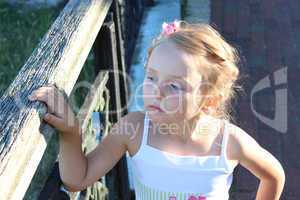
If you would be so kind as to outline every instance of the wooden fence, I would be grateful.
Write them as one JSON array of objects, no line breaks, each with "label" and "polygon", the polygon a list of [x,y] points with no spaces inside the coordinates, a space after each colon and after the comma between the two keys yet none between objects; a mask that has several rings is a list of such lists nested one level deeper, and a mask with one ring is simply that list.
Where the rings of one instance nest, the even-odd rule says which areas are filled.
[{"label": "wooden fence", "polygon": [[[0,100],[0,199],[75,199],[80,197],[87,199],[131,199],[131,192],[129,188],[126,160],[125,154],[113,169],[92,186],[79,193],[70,193],[64,189],[60,179],[57,160],[58,152],[58,132],[52,127],[41,120],[47,109],[44,103],[28,101],[27,96],[34,90],[44,85],[54,84],[60,89],[64,91],[67,96],[71,96],[77,80],[91,49],[93,49],[95,64],[95,71],[97,75],[91,87],[77,116],[81,123],[83,132],[83,149],[86,154],[95,147],[103,135],[107,133],[112,124],[116,122],[121,116],[127,113],[126,107],[129,94],[126,75],[127,70],[126,65],[130,61],[125,55],[129,53],[123,48],[132,44],[124,44],[123,19],[120,15],[125,11],[121,9],[120,1],[106,0],[70,0],[60,14],[17,75]],[[143,0],[135,1],[137,7],[133,7],[138,11],[139,19],[142,11]],[[99,117],[101,127],[96,126],[99,122],[91,120]],[[112,113],[107,110],[118,111]]]}]

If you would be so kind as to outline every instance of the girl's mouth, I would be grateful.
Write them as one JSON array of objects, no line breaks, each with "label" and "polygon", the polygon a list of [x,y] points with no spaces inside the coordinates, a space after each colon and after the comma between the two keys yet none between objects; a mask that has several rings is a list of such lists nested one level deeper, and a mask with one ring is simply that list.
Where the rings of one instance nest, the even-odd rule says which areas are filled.
[{"label": "girl's mouth", "polygon": [[147,107],[153,110],[156,110],[160,112],[162,112],[162,109],[158,106],[152,105],[150,105]]}]

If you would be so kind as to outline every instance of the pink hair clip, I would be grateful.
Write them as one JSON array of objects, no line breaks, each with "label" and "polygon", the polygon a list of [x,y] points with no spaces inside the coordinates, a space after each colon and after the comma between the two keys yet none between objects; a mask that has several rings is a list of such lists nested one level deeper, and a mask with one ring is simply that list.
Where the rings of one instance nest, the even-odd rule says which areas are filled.
[{"label": "pink hair clip", "polygon": [[178,31],[178,30],[180,26],[179,22],[177,20],[173,21],[175,22],[169,23],[164,22],[162,25],[162,32],[161,34],[165,36],[167,36],[177,31]]}]

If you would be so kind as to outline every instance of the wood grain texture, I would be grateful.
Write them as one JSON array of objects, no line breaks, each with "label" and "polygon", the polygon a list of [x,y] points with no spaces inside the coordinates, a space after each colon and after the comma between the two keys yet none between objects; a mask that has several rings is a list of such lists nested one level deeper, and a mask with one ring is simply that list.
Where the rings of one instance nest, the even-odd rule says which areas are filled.
[{"label": "wood grain texture", "polygon": [[46,107],[43,103],[37,102],[29,102],[27,96],[35,89],[41,86],[51,84],[55,84],[68,95],[69,95],[75,84],[84,63],[112,2],[111,0],[71,0],[68,3],[22,68],[15,79],[0,99],[0,199],[22,199],[48,143],[55,131],[51,126],[41,126],[41,117],[46,113]]},{"label": "wood grain texture", "polygon": [[[106,85],[109,77],[108,73],[110,72],[104,70],[100,71],[91,87],[89,92],[87,96],[84,101],[84,102],[77,115],[78,120],[79,119],[82,129],[82,133],[83,133],[82,137],[85,137],[85,132],[88,126],[88,124],[92,116],[93,111],[103,110],[106,102],[105,101],[103,96],[102,96],[104,91],[106,91]],[[110,94],[105,94],[108,95]]]}]

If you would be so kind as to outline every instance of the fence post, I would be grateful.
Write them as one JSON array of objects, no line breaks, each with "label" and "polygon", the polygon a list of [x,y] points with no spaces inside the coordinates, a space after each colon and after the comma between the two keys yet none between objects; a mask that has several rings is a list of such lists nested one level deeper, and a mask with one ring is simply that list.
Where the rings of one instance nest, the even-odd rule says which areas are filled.
[{"label": "fence post", "polygon": [[[112,123],[116,122],[120,119],[122,112],[121,112],[120,74],[124,73],[119,68],[118,57],[118,53],[117,49],[121,46],[117,46],[115,25],[112,18],[113,18],[112,14],[108,14],[106,21],[101,28],[100,32],[98,35],[93,48],[95,57],[96,73],[100,70],[106,70],[110,71],[107,86],[110,93],[110,101],[109,118]],[[126,155],[124,155],[115,166],[114,168],[109,171],[106,175],[106,183],[109,190],[109,200],[118,199],[123,199],[125,200],[130,199],[130,190],[129,185],[127,164],[126,159]]]}]

